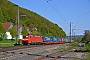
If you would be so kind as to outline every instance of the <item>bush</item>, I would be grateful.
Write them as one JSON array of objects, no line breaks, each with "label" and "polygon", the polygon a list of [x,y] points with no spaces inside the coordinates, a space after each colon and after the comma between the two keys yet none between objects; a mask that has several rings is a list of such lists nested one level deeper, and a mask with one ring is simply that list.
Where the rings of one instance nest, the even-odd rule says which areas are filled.
[{"label": "bush", "polygon": [[87,44],[85,50],[88,52],[90,52],[90,44]]},{"label": "bush", "polygon": [[2,39],[4,38],[0,37],[0,41],[4,40]]},{"label": "bush", "polygon": [[75,43],[70,43],[69,46],[78,46],[78,42],[73,42]]}]

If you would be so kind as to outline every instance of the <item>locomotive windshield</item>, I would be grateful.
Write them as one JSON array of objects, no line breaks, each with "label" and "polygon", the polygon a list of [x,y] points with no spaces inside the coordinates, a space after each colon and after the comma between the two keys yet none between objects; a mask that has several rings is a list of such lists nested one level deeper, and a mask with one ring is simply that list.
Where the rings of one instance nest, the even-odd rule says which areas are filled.
[{"label": "locomotive windshield", "polygon": [[23,36],[23,38],[28,38],[28,36]]}]

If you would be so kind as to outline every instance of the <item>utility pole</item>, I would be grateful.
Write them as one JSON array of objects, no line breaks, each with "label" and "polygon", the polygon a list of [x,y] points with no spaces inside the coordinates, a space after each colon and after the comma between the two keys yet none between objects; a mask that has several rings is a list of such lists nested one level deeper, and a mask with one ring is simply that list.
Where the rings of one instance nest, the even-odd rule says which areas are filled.
[{"label": "utility pole", "polygon": [[17,11],[16,20],[16,27],[17,31],[16,35],[17,33],[16,38],[16,43],[13,45],[20,45],[19,36],[19,32],[20,34],[19,29],[19,6],[18,5],[14,5],[17,7]]},{"label": "utility pole", "polygon": [[72,30],[72,36],[74,41],[76,41],[76,37],[75,30],[79,30],[81,29],[76,29],[74,25],[74,28]]},{"label": "utility pole", "polygon": [[17,34],[18,32],[17,36],[18,44],[20,44],[19,35],[20,34],[19,27],[19,7],[16,8],[18,8],[17,17],[17,23],[18,21],[17,26]]},{"label": "utility pole", "polygon": [[72,37],[75,42],[75,31],[73,31],[77,29],[72,29]]},{"label": "utility pole", "polygon": [[16,6],[17,6],[17,11],[16,20],[16,24],[17,28],[16,26],[17,30],[17,34],[16,32],[17,36],[16,37],[16,41],[15,45],[20,45],[20,41],[19,38],[20,32],[19,28],[21,28],[19,26],[20,16],[27,16],[25,15],[21,15],[19,14],[20,10],[19,12],[19,6],[17,5],[13,5]]},{"label": "utility pole", "polygon": [[71,29],[72,25],[72,22],[70,22],[70,41],[71,43],[72,35],[71,37],[71,33],[72,27]]}]

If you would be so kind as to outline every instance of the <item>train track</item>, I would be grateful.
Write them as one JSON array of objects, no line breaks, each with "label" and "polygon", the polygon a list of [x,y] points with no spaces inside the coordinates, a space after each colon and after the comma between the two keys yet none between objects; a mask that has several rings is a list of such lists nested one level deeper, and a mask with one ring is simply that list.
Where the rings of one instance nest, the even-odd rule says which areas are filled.
[{"label": "train track", "polygon": [[13,59],[13,58],[21,56],[19,57],[24,56],[27,54],[32,50],[33,50],[33,48],[43,47],[41,46],[43,45],[28,45],[26,46],[16,46],[4,47],[0,47],[0,60],[7,60],[11,58]]},{"label": "train track", "polygon": [[46,55],[44,55],[40,57],[33,59],[34,60],[65,60],[69,59],[70,60],[74,59],[78,60],[79,59],[75,56],[77,55],[74,51],[70,51],[73,50],[73,47],[71,47],[66,50],[62,51],[52,52]]},{"label": "train track", "polygon": [[[32,59],[31,60],[59,60],[62,59],[62,60],[67,60],[68,59],[72,60],[72,58],[75,58],[76,59],[75,55],[77,55],[77,53],[74,52],[70,52],[71,49],[73,49],[73,47],[71,47],[64,51],[53,51],[53,49],[56,49],[58,46],[62,46],[62,45],[45,45],[44,46],[42,45],[42,46],[40,45],[38,46],[38,45],[35,46],[35,45],[34,46],[32,45],[32,46],[22,46],[22,47],[20,46],[16,46],[15,49],[9,50],[7,49],[7,51],[2,51],[2,52],[0,52],[0,60],[18,60],[19,57],[19,60],[26,60],[28,56],[28,60]],[[10,49],[11,47],[9,47]],[[24,59],[25,56],[25,59]],[[19,47],[21,47],[19,48]],[[24,47],[26,47],[24,48]],[[32,56],[34,56],[32,57]],[[23,47],[23,48],[22,48]],[[18,49],[17,48],[18,48]]]},{"label": "train track", "polygon": [[56,52],[49,54],[45,56],[41,56],[40,58],[32,59],[35,60],[55,60],[59,58],[60,58],[66,54],[66,52]]},{"label": "train track", "polygon": [[[51,46],[49,45],[47,47],[46,45],[43,46],[43,45],[30,45],[30,46],[13,46],[13,47],[5,47],[0,49],[0,60],[11,60],[11,59],[14,59],[18,57],[22,57],[30,54],[34,54],[38,52],[44,51],[43,49],[47,49],[47,48],[50,48],[51,46],[54,46],[54,45],[51,45]],[[46,47],[45,46],[46,46]]]},{"label": "train track", "polygon": [[3,52],[15,50],[28,48],[41,46],[42,45],[29,45],[25,46],[21,45],[20,46],[16,46],[4,47],[0,47],[0,52]]}]

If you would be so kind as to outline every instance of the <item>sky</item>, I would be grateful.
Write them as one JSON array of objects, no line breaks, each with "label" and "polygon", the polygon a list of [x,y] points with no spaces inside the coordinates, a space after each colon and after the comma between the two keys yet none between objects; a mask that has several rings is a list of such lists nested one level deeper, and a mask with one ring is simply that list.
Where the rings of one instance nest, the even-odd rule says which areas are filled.
[{"label": "sky", "polygon": [[90,30],[90,0],[9,0],[12,2],[20,6],[21,7],[25,8],[31,11],[35,12],[44,17],[50,21],[56,24],[58,24],[59,28],[60,27],[65,31],[66,35],[70,35],[70,22],[71,24],[71,28],[72,32],[71,30],[72,35],[83,35],[84,31],[86,30]]}]

